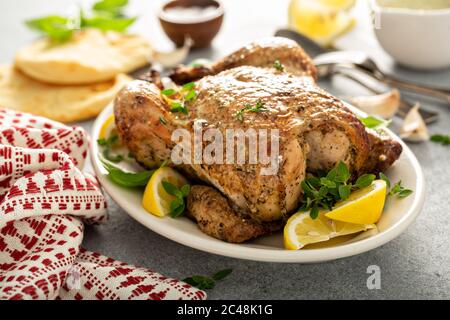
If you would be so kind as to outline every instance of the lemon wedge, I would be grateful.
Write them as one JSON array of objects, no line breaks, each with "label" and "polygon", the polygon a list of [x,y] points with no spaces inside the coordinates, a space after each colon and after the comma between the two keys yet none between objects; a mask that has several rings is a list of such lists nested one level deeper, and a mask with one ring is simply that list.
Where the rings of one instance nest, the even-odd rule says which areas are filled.
[{"label": "lemon wedge", "polygon": [[378,221],[382,213],[385,202],[387,189],[386,182],[383,180],[374,180],[371,185],[365,188],[352,192],[347,200],[338,202],[333,208],[333,210],[325,214],[326,217],[335,220],[357,224],[372,224]]},{"label": "lemon wedge", "polygon": [[288,14],[290,27],[310,37],[323,46],[329,46],[339,37],[352,29],[356,22],[355,19],[346,11],[354,5],[354,0],[344,0],[292,0],[290,5]]},{"label": "lemon wedge", "polygon": [[323,211],[321,211],[316,219],[311,219],[309,212],[299,212],[290,217],[284,229],[284,244],[286,249],[291,250],[297,250],[309,244],[327,241],[333,238],[356,233],[376,228],[375,224],[360,225],[331,220],[326,217]]},{"label": "lemon wedge", "polygon": [[98,138],[101,139],[106,139],[110,134],[115,127],[115,125],[114,114],[111,114],[104,122],[102,125],[100,129]]},{"label": "lemon wedge", "polygon": [[154,172],[146,187],[141,205],[150,213],[161,218],[171,212],[170,204],[175,198],[174,196],[167,193],[163,187],[162,181],[167,181],[179,188],[188,183],[186,179],[183,176],[173,169],[169,167],[161,167]]}]

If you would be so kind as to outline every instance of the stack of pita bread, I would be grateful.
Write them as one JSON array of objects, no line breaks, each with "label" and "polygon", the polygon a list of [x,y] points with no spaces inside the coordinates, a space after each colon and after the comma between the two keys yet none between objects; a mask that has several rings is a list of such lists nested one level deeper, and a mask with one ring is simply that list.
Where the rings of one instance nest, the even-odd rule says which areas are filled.
[{"label": "stack of pita bread", "polygon": [[113,32],[105,32],[95,29],[86,29],[78,32],[66,43],[56,44],[47,38],[42,38],[18,51],[14,65],[0,66],[0,106],[20,111],[28,112],[62,122],[73,122],[87,119],[96,116],[113,99],[116,94],[130,79],[126,74],[144,66],[148,63],[152,55],[152,49],[149,43],[140,36]]}]

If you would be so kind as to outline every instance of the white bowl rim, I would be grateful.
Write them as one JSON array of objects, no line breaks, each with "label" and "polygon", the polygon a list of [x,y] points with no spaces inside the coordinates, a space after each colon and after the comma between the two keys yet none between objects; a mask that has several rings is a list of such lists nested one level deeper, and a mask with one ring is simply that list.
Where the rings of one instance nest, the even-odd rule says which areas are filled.
[{"label": "white bowl rim", "polygon": [[[114,197],[114,192],[109,188],[112,184],[103,173],[104,169],[99,167],[98,148],[97,143],[91,143],[90,150],[91,162],[98,179],[102,186],[111,197],[125,212],[144,226],[168,239],[205,252],[241,259],[256,261],[287,263],[314,263],[328,261],[360,254],[372,250],[389,242],[404,232],[409,225],[413,222],[421,211],[425,200],[425,184],[423,171],[416,157],[405,143],[390,130],[386,128],[386,133],[401,144],[403,148],[403,152],[411,162],[412,166],[417,174],[417,188],[414,192],[415,196],[413,203],[398,221],[383,232],[362,240],[333,247],[294,251],[279,249],[269,249],[244,246],[218,241],[212,247],[208,241],[200,241],[197,235],[179,229],[177,234],[172,233],[163,226],[155,224],[150,228],[144,220],[143,216],[139,212],[135,212],[133,206],[123,197]],[[95,120],[91,134],[96,137],[101,125],[100,120],[112,112],[112,104],[109,104]],[[362,112],[346,103],[349,108],[358,115],[363,116]]]},{"label": "white bowl rim", "polygon": [[383,7],[378,4],[376,0],[370,0],[370,6],[373,11],[376,11],[386,13],[399,14],[413,16],[443,16],[450,15],[450,8],[438,9],[419,9],[403,8],[387,7]]}]

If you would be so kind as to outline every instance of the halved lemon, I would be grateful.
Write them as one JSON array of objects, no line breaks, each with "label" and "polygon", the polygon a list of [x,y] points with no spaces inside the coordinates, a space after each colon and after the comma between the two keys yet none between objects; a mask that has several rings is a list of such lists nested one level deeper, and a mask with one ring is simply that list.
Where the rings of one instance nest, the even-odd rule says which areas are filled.
[{"label": "halved lemon", "polygon": [[98,138],[100,139],[104,139],[108,138],[115,127],[115,123],[114,114],[111,114],[104,122],[101,127],[100,129]]},{"label": "halved lemon", "polygon": [[385,203],[387,188],[385,180],[374,180],[371,185],[365,188],[352,192],[347,200],[338,202],[334,207],[333,210],[325,214],[326,217],[334,220],[357,224],[372,224],[378,221],[382,213]]},{"label": "halved lemon", "polygon": [[148,183],[145,190],[142,202],[142,206],[150,213],[156,216],[162,217],[170,213],[170,204],[175,198],[175,197],[167,193],[162,185],[162,181],[167,181],[179,188],[188,183],[188,182],[183,176],[173,169],[169,167],[161,167],[155,171]]},{"label": "halved lemon", "polygon": [[299,212],[290,217],[284,229],[284,244],[286,249],[291,250],[297,250],[309,244],[327,241],[333,238],[360,232],[375,228],[377,227],[374,224],[362,225],[340,222],[329,219],[325,216],[324,212],[320,212],[316,219],[311,219],[309,212]]},{"label": "halved lemon", "polygon": [[354,0],[292,0],[290,5],[288,14],[290,27],[310,37],[323,46],[329,46],[340,36],[352,29],[356,22],[354,18],[346,11],[354,5]]}]

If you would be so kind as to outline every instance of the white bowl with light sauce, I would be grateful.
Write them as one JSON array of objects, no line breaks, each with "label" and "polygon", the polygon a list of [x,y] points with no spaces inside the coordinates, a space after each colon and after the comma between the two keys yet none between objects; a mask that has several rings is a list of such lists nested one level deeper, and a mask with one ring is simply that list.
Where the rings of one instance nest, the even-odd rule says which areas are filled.
[{"label": "white bowl with light sauce", "polygon": [[380,44],[386,52],[392,56],[397,62],[408,67],[419,69],[440,69],[450,67],[450,0],[371,0],[371,7],[373,15],[373,21],[375,34]]}]

